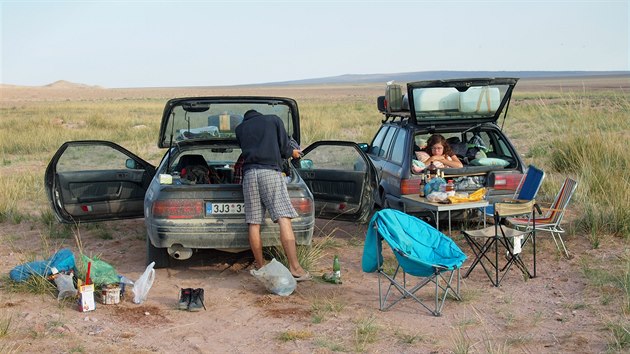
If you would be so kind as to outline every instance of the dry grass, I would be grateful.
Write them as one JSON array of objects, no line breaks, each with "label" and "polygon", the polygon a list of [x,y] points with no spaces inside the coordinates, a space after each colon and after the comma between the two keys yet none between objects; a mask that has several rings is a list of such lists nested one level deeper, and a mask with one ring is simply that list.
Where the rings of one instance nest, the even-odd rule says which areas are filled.
[{"label": "dry grass", "polygon": [[[311,87],[239,88],[117,90],[81,89],[1,89],[0,112],[0,222],[18,224],[26,220],[37,220],[46,235],[57,233],[44,191],[43,176],[46,165],[58,147],[66,140],[89,139],[113,140],[153,163],[157,163],[163,152],[156,148],[157,132],[164,103],[171,97],[236,94],[288,96],[296,98],[301,109],[303,146],[320,139],[333,139],[369,142],[381,121],[375,107],[376,96],[383,93],[384,85],[347,85]],[[548,176],[541,192],[541,200],[550,202],[565,175],[580,179],[577,195],[570,206],[569,233],[592,235],[592,249],[599,245],[599,238],[614,235],[627,251],[630,202],[630,155],[625,153],[630,127],[630,97],[627,80],[623,89],[616,88],[625,82],[612,80],[591,87],[592,81],[572,82],[570,88],[557,81],[520,82],[504,128],[528,163],[533,163],[545,169]],[[626,254],[614,260],[614,268],[588,253],[581,256],[582,271],[595,298],[601,305],[614,307],[611,317],[601,318],[601,328],[608,328],[610,350],[622,352],[629,348],[630,258]],[[519,346],[519,338],[495,340],[490,337],[474,338],[471,328],[461,325],[454,329],[450,351],[460,353],[473,351],[504,352]],[[354,351],[370,351],[371,341],[383,332],[372,316],[355,318]],[[346,303],[335,297],[313,304],[314,321],[326,322],[327,316],[343,311]],[[288,330],[280,334],[280,341],[310,340],[310,331]],[[344,348],[329,338],[317,338],[322,347],[340,351]],[[323,238],[319,250],[339,247],[340,241]],[[525,321],[509,312],[502,312],[500,317],[508,326],[513,321]],[[15,320],[0,318],[0,323],[10,337]],[[472,291],[464,294],[467,305],[484,295]],[[402,341],[417,342],[417,335],[404,333]],[[541,321],[539,313],[535,313],[527,323]]]}]

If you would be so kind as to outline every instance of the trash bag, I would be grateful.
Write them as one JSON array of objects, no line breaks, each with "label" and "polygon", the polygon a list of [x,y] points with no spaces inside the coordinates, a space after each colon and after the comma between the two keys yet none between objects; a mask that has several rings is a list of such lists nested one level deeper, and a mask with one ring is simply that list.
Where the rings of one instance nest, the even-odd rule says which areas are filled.
[{"label": "trash bag", "polygon": [[77,290],[74,285],[73,278],[73,274],[58,273],[54,280],[54,281],[58,290],[58,294],[57,299],[59,301],[65,298],[69,297],[73,297],[77,295]]},{"label": "trash bag", "polygon": [[265,286],[269,292],[282,296],[288,296],[295,290],[297,283],[290,271],[281,263],[274,258],[269,263],[257,270],[251,270],[251,274]]},{"label": "trash bag", "polygon": [[[60,250],[47,260],[43,261],[34,261],[19,265],[13,268],[10,272],[10,278],[14,281],[19,282],[26,281],[30,276],[35,275],[46,277],[57,272],[67,272],[75,269],[75,259],[71,249],[65,248]],[[56,271],[53,270],[54,267]]]},{"label": "trash bag", "polygon": [[150,289],[152,286],[155,276],[155,270],[154,268],[155,262],[151,262],[147,267],[144,272],[140,277],[134,284],[133,290],[134,296],[134,303],[140,304],[146,300]]},{"label": "trash bag", "polygon": [[425,195],[428,196],[432,193],[435,192],[439,192],[441,191],[441,187],[442,185],[446,186],[446,182],[443,178],[439,177],[433,177],[429,182],[425,184],[424,191]]},{"label": "trash bag", "polygon": [[109,284],[118,283],[119,281],[118,273],[113,266],[106,262],[102,260],[98,259],[91,259],[83,254],[82,257],[83,263],[82,268],[87,270],[87,264],[91,262],[90,276],[91,282],[96,286],[108,285]]}]

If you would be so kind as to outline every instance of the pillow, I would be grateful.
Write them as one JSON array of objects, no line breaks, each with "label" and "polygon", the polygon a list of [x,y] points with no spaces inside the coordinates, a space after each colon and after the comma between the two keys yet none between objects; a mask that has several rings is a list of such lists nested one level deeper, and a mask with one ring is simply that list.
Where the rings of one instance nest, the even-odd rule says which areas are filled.
[{"label": "pillow", "polygon": [[426,167],[426,166],[423,162],[413,159],[412,162],[412,172],[416,174],[419,173],[421,173]]},{"label": "pillow", "polygon": [[430,155],[424,151],[416,151],[415,153],[417,160],[421,161],[422,162],[427,161],[425,160],[429,159]]},{"label": "pillow", "polygon": [[498,158],[492,158],[484,157],[486,158],[481,158],[475,159],[470,162],[470,164],[477,166],[498,166],[505,167],[509,165],[509,162],[505,160]]}]

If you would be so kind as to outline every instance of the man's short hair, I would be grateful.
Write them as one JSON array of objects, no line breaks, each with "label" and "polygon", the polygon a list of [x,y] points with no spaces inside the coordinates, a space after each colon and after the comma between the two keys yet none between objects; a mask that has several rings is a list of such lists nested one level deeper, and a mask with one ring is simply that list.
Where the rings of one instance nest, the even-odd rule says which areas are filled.
[{"label": "man's short hair", "polygon": [[251,115],[256,114],[261,114],[254,109],[252,109],[245,112],[244,117],[245,118],[246,118]]}]

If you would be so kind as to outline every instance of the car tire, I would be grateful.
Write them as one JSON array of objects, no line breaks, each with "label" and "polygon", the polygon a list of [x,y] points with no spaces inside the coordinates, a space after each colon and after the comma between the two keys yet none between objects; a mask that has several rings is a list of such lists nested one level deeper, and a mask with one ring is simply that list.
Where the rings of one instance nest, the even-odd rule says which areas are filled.
[{"label": "car tire", "polygon": [[169,256],[166,248],[158,248],[153,246],[148,236],[146,237],[147,255],[147,260],[146,262],[148,266],[151,262],[155,262],[154,268],[158,269],[159,268],[165,268],[169,267],[170,263],[170,256]]}]

